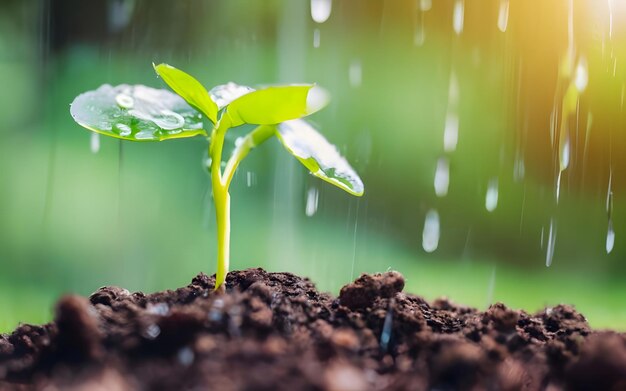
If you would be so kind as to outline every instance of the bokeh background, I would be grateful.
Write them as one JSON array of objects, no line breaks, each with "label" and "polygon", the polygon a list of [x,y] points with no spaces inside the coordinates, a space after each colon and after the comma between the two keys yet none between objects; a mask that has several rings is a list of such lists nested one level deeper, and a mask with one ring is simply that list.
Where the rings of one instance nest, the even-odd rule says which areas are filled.
[{"label": "bokeh background", "polygon": [[335,292],[361,273],[395,269],[405,274],[408,291],[432,298],[444,295],[458,302],[483,308],[495,301],[532,311],[561,302],[574,304],[594,326],[626,330],[626,208],[626,143],[624,102],[626,69],[626,2],[617,0],[493,1],[449,0],[281,0],[263,1],[133,0],[2,0],[0,12],[0,331],[7,332],[21,322],[43,323],[51,318],[53,304],[61,293],[74,292],[87,295],[103,285],[120,285],[132,290],[153,291],[183,286],[198,272],[214,273],[215,228],[208,176],[203,167],[207,143],[203,138],[139,144],[97,137],[72,122],[68,106],[76,95],[104,84],[132,83],[166,88],[153,72],[151,63],[166,62],[192,73],[208,87],[231,81],[250,85],[315,81],[332,92],[330,107],[310,117],[347,157],[365,181],[366,195],[359,200],[310,176],[274,139],[256,150],[242,164],[232,186],[232,269],[260,266],[272,271],[288,271],[312,278],[321,289]]}]

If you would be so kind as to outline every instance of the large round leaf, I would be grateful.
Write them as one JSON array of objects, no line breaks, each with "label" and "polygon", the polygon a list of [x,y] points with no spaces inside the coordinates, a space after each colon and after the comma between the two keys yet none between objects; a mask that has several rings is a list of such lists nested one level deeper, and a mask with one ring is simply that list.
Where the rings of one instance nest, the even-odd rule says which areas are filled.
[{"label": "large round leaf", "polygon": [[76,97],[71,105],[70,112],[75,121],[82,126],[93,131],[109,136],[134,141],[158,141],[177,138],[192,137],[198,135],[207,135],[203,127],[202,116],[179,96],[167,90],[150,88],[142,85],[120,85],[115,87],[105,84],[95,90],[84,93]]},{"label": "large round leaf", "polygon": [[269,87],[247,93],[230,102],[226,110],[231,120],[232,126],[237,126],[245,123],[250,124],[266,125],[277,124],[282,122],[299,118],[309,115],[321,109],[328,103],[329,97],[325,90],[315,85],[290,85]]},{"label": "large round leaf", "polygon": [[361,196],[364,192],[364,186],[361,179],[345,158],[340,155],[336,147],[330,143],[312,126],[304,120],[292,120],[280,124],[277,128],[277,136],[285,148],[303,164],[314,175],[356,196]]}]

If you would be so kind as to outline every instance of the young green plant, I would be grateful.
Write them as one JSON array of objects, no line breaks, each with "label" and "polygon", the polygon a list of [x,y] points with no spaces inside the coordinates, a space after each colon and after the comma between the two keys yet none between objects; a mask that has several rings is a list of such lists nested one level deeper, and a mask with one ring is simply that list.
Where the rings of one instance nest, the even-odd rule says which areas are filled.
[{"label": "young green plant", "polygon": [[[327,91],[313,84],[271,86],[256,90],[252,88],[231,83],[218,86],[208,91],[192,76],[167,64],[154,65],[156,72],[174,92],[138,85],[103,86],[77,96],[71,105],[70,112],[76,122],[87,129],[108,136],[131,141],[159,141],[198,136],[210,137],[208,151],[213,198],[216,212],[217,232],[217,266],[215,290],[223,286],[229,266],[230,240],[230,199],[229,188],[237,168],[250,151],[275,135],[285,149],[295,157],[314,175],[356,196],[361,196],[365,190],[362,181],[349,164],[327,140],[309,123],[302,118],[320,110],[328,103]],[[257,125],[254,129],[238,140],[223,169],[222,165],[225,137],[228,130],[245,124]],[[204,117],[210,122],[211,132],[206,132]]]}]

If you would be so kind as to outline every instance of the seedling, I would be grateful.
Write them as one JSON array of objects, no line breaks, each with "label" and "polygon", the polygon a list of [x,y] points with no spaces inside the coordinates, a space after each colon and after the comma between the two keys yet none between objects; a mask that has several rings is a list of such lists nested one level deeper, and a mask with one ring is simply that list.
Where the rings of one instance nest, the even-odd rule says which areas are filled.
[{"label": "seedling", "polygon": [[[70,108],[71,115],[78,124],[92,131],[108,136],[131,141],[157,141],[198,136],[209,137],[208,153],[210,164],[210,173],[217,225],[217,268],[215,290],[224,284],[229,265],[230,235],[230,202],[229,187],[238,166],[251,150],[274,136],[278,138],[283,146],[314,175],[356,196],[361,196],[364,191],[363,183],[357,174],[333,146],[309,123],[302,118],[320,110],[328,103],[328,92],[313,84],[285,85],[256,89],[231,83],[218,86],[208,91],[192,76],[167,64],[154,65],[156,72],[176,94],[166,90],[137,85],[121,85],[114,87],[106,84],[93,91],[86,92],[76,97]],[[237,141],[231,155],[222,170],[222,157],[226,133],[230,128],[252,123],[258,126]],[[203,118],[211,122],[210,136],[205,129]]]}]

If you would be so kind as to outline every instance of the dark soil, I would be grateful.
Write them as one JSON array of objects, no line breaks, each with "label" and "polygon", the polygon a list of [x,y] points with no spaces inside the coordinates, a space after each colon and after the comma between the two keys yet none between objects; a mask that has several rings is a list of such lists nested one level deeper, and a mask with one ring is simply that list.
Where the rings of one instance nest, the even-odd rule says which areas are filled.
[{"label": "dark soil", "polygon": [[562,305],[534,314],[512,310],[501,304],[492,305],[485,313],[440,299],[430,304],[418,296],[402,293],[404,278],[396,272],[363,276],[343,288],[338,298],[319,292],[310,281],[287,273],[267,273],[259,268],[228,274],[226,293],[213,293],[213,278],[200,273],[187,287],[153,294],[135,293],[116,287],[101,288],[88,299],[77,296],[65,296],[57,303],[55,321],[42,326],[22,325],[11,334],[0,336],[0,389],[91,390],[334,390],[626,390],[626,334],[590,330],[585,318],[571,307]]}]

